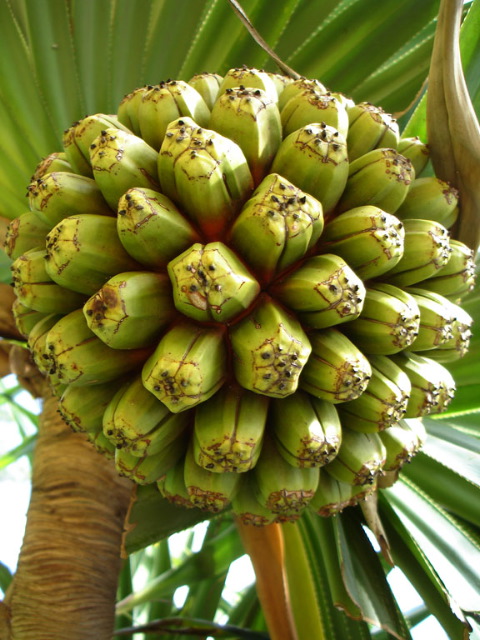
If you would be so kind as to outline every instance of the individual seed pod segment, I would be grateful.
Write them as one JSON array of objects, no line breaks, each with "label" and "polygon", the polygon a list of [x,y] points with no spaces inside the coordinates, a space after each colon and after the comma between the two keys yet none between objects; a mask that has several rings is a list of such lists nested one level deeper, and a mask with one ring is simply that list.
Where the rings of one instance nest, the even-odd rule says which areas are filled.
[{"label": "individual seed pod segment", "polygon": [[53,152],[40,161],[36,167],[32,176],[32,181],[43,177],[50,173],[57,172],[71,172],[73,171],[72,167],[67,158],[65,152]]},{"label": "individual seed pod segment", "polygon": [[27,337],[33,328],[46,314],[36,311],[22,303],[17,296],[12,305],[12,312],[16,326],[22,336]]},{"label": "individual seed pod segment", "polygon": [[296,391],[302,370],[309,357],[311,350],[310,342],[298,321],[291,317],[276,303],[265,296],[251,313],[230,329],[230,338],[233,351],[233,364],[236,380],[245,388],[261,394],[273,397],[286,397]]},{"label": "individual seed pod segment", "polygon": [[363,394],[358,398],[350,402],[346,402],[339,406],[340,418],[343,426],[357,431],[368,432],[382,431],[402,419],[406,411],[411,391],[411,383],[406,373],[386,356],[369,356],[369,361],[372,368],[372,376]]},{"label": "individual seed pod segment", "polygon": [[235,221],[230,232],[230,242],[263,282],[269,282],[274,274],[282,271],[304,256],[315,244],[320,237],[324,226],[322,205],[318,200],[300,190],[293,184],[278,174],[270,174],[264,179],[244,206]]},{"label": "individual seed pod segment", "polygon": [[386,457],[386,449],[377,433],[365,433],[354,431],[344,427],[341,447],[334,460],[324,467],[324,471],[339,481],[354,485],[366,485],[373,484],[378,476],[382,474],[382,470]]},{"label": "individual seed pod segment", "polygon": [[135,135],[139,136],[141,135],[138,117],[138,109],[143,96],[150,90],[151,86],[152,85],[140,87],[126,95],[124,97],[120,103],[118,108],[117,115],[119,122],[130,129]]},{"label": "individual seed pod segment", "polygon": [[60,319],[50,330],[46,339],[46,350],[49,356],[51,365],[49,372],[50,376],[56,376],[59,382],[66,384],[85,385],[104,383],[118,378],[137,367],[144,361],[149,351],[143,350],[114,350],[109,348],[90,331],[85,320],[82,309],[78,309]]},{"label": "individual seed pod segment", "polygon": [[230,69],[225,75],[220,85],[218,96],[222,95],[228,89],[242,86],[247,88],[262,89],[270,99],[276,101],[278,96],[276,86],[274,82],[271,78],[268,73],[254,68],[250,68],[244,65],[242,67]]},{"label": "individual seed pod segment", "polygon": [[144,271],[120,273],[114,276],[85,303],[83,310],[89,328],[107,345],[114,349],[127,349],[147,347],[157,342],[162,331],[171,320],[174,314],[171,304],[171,286],[167,275]]},{"label": "individual seed pod segment", "polygon": [[420,322],[418,335],[410,346],[410,351],[423,351],[437,348],[453,338],[453,325],[455,318],[456,307],[445,298],[439,294],[423,290],[418,288],[411,287],[407,289],[409,294],[413,296],[418,305],[420,312]]},{"label": "individual seed pod segment", "polygon": [[336,209],[337,214],[362,205],[371,205],[379,207],[389,213],[395,213],[406,197],[409,187],[415,176],[414,170],[410,161],[394,149],[373,149],[350,163],[348,179],[346,185]]},{"label": "individual seed pod segment", "polygon": [[67,172],[55,172],[47,174],[44,178],[33,181],[28,187],[29,206],[32,211],[38,211],[38,216],[46,223],[53,226],[68,216],[87,212],[104,215],[112,215],[112,212],[104,198],[97,182],[91,178]]},{"label": "individual seed pod segment", "polygon": [[300,380],[300,387],[318,398],[325,400],[334,404],[353,400],[363,393],[371,376],[371,367],[367,359],[349,339],[336,329],[325,329],[313,332],[308,335],[312,346],[312,353],[305,367]]},{"label": "individual seed pod segment", "polygon": [[473,324],[473,318],[463,309],[459,305],[453,305],[455,318],[452,324],[452,337],[441,345],[434,349],[429,351],[428,356],[438,362],[444,363],[452,362],[465,356],[468,351],[472,333],[471,329]]},{"label": "individual seed pod segment", "polygon": [[329,222],[326,226],[321,239],[323,248],[327,251],[342,257],[355,272],[360,277],[365,280],[378,277],[388,272],[401,260],[404,250],[404,233],[403,224],[394,216],[375,206],[367,205],[355,208],[340,215]]},{"label": "individual seed pod segment", "polygon": [[322,466],[333,460],[338,451],[341,441],[342,429],[338,413],[334,405],[305,393],[299,391],[285,399],[272,401],[269,419],[269,432],[272,436],[281,455],[291,464],[298,467],[311,467]]},{"label": "individual seed pod segment", "polygon": [[74,170],[77,173],[93,178],[93,171],[91,166],[90,151],[90,147],[93,141],[100,135],[102,131],[108,128],[120,129],[127,133],[131,133],[128,128],[121,124],[115,115],[95,114],[84,118],[76,122],[64,132],[63,140],[63,144],[66,156]]},{"label": "individual seed pod segment", "polygon": [[384,467],[384,471],[397,471],[406,463],[410,462],[423,443],[421,438],[419,438],[418,425],[422,424],[420,419],[411,419],[407,420],[403,420],[379,434],[386,451],[386,461]]},{"label": "individual seed pod segment", "polygon": [[287,136],[282,142],[272,164],[271,171],[279,174],[289,180],[321,202],[326,215],[334,209],[344,190],[348,176],[348,157],[345,137],[335,129],[323,123],[314,123],[300,129]]},{"label": "individual seed pod segment", "polygon": [[287,85],[281,93],[279,97],[279,110],[281,111],[290,99],[308,90],[313,91],[319,94],[323,94],[327,93],[326,87],[316,79],[299,78],[299,79],[294,80]]},{"label": "individual seed pod segment", "polygon": [[184,411],[209,399],[224,383],[226,376],[226,353],[223,328],[200,327],[186,322],[174,326],[163,336],[154,352],[145,363],[142,372],[143,385],[168,407],[174,413]]},{"label": "individual seed pod segment", "polygon": [[365,288],[362,281],[341,257],[331,254],[324,254],[307,259],[301,267],[285,277],[275,282],[269,290],[272,295],[297,313],[304,324],[316,328],[324,328],[351,321],[358,317],[362,310],[365,297]]},{"label": "individual seed pod segment", "polygon": [[219,89],[223,79],[219,74],[205,72],[203,73],[195,74],[187,83],[194,88],[203,98],[210,111],[217,98]]},{"label": "individual seed pod segment", "polygon": [[447,182],[441,180],[435,177],[426,177],[414,180],[411,184],[406,198],[400,207],[396,212],[396,216],[403,220],[412,218],[432,220],[437,222],[448,229],[453,226],[458,216],[459,211],[458,206],[458,200],[459,194],[457,190]]},{"label": "individual seed pod segment", "polygon": [[428,163],[430,155],[428,145],[422,142],[418,136],[414,137],[400,138],[397,148],[398,152],[411,161],[414,168],[416,178],[418,178]]},{"label": "individual seed pod segment", "polygon": [[418,333],[420,321],[420,311],[417,304],[412,296],[401,289],[387,283],[370,283],[366,290],[366,294],[362,312],[359,318],[342,326],[342,331],[366,354],[378,354],[388,355],[407,349],[415,339]]},{"label": "individual seed pod segment", "polygon": [[321,472],[317,489],[309,505],[309,509],[318,515],[324,517],[328,517],[342,512],[350,503],[352,496],[353,485],[349,483],[341,482],[326,472]]},{"label": "individual seed pod segment", "polygon": [[74,431],[85,432],[97,432],[102,431],[103,425],[103,416],[106,408],[119,388],[120,383],[117,379],[106,383],[93,385],[88,389],[88,393],[85,393],[85,389],[80,386],[68,386],[62,394],[58,405],[59,411],[63,418],[70,426]]},{"label": "individual seed pod segment", "polygon": [[207,126],[210,115],[210,111],[200,94],[192,87],[184,81],[171,80],[148,88],[138,105],[138,120],[141,137],[152,147],[158,151],[162,144],[169,123],[178,118],[184,116],[191,117],[200,126]]},{"label": "individual seed pod segment", "polygon": [[264,526],[275,522],[276,516],[274,513],[259,502],[255,494],[255,486],[252,478],[252,474],[245,474],[241,476],[238,489],[232,501],[232,509],[235,515],[243,524],[247,524],[255,526]]},{"label": "individual seed pod segment", "polygon": [[403,258],[394,265],[385,278],[389,283],[401,287],[412,285],[432,276],[449,262],[451,252],[449,234],[446,228],[434,221],[418,219],[408,219],[403,222],[405,234]]},{"label": "individual seed pod segment", "polygon": [[174,304],[179,312],[198,321],[206,321],[227,322],[248,308],[260,292],[260,286],[236,255],[222,242],[214,242],[205,245],[196,243],[168,264],[168,271],[173,289]]},{"label": "individual seed pod segment", "polygon": [[26,252],[44,245],[46,236],[53,226],[42,220],[36,211],[29,211],[12,220],[7,226],[4,245],[3,247],[5,252],[13,261]]},{"label": "individual seed pod segment", "polygon": [[225,387],[209,400],[196,409],[193,435],[194,457],[197,464],[210,471],[222,473],[227,472],[241,473],[249,470],[255,466],[261,451],[269,401],[266,397],[235,387]]},{"label": "individual seed pod segment", "polygon": [[52,229],[46,240],[47,255],[45,259],[46,270],[49,275],[57,284],[82,294],[91,295],[104,285],[109,278],[120,272],[139,270],[139,265],[124,249],[116,232],[116,220],[111,217],[88,214],[82,214],[66,218]]},{"label": "individual seed pod segment", "polygon": [[192,442],[190,442],[185,459],[184,470],[184,479],[188,494],[193,505],[204,511],[209,511],[215,513],[219,512],[226,508],[231,502],[237,492],[240,481],[241,475],[237,473],[216,473],[205,469],[197,464],[195,461]]},{"label": "individual seed pod segment", "polygon": [[190,418],[188,412],[176,414],[171,411],[142,385],[141,376],[136,376],[132,380],[121,386],[106,408],[103,417],[103,431],[106,437],[118,448],[124,448],[135,456],[153,455],[161,451],[175,439],[181,436],[187,426]]},{"label": "individual seed pod segment", "polygon": [[439,363],[431,359],[415,353],[405,352],[391,356],[392,361],[400,366],[409,377],[412,387],[405,418],[416,418],[426,415],[440,413],[445,410],[453,398],[456,388],[454,379],[448,370]]},{"label": "individual seed pod segment", "polygon": [[120,475],[128,478],[140,485],[150,484],[156,482],[169,471],[185,453],[186,441],[182,433],[180,436],[170,442],[157,453],[141,457],[134,455],[125,448],[115,449],[115,467]]},{"label": "individual seed pod segment", "polygon": [[376,148],[385,148],[396,149],[399,142],[399,127],[397,122],[392,115],[388,114],[381,108],[367,102],[361,102],[347,109],[349,122],[347,141],[348,153],[350,162]]},{"label": "individual seed pod segment", "polygon": [[283,128],[283,133],[284,137],[312,123],[324,123],[334,128],[346,138],[348,130],[348,117],[346,109],[342,103],[330,93],[320,93],[311,89],[307,89],[293,96],[283,107],[281,111],[281,121]]},{"label": "individual seed pod segment", "polygon": [[189,509],[194,508],[194,504],[190,500],[184,477],[184,471],[185,465],[184,458],[180,458],[173,467],[170,468],[157,482],[157,486],[161,495],[169,502],[172,504]]},{"label": "individual seed pod segment", "polygon": [[253,187],[253,179],[243,152],[236,143],[214,131],[202,128],[190,118],[185,117],[175,120],[169,124],[158,158],[158,172],[160,177],[161,191],[177,203],[193,222],[198,225],[207,238],[217,239],[219,234],[223,233],[234,216],[251,194]]},{"label": "individual seed pod segment", "polygon": [[167,262],[191,245],[199,240],[199,236],[197,232],[169,198],[160,193],[150,189],[138,188],[131,188],[119,199],[117,222],[118,235],[122,244],[128,253],[141,264],[156,270],[165,266]]},{"label": "individual seed pod segment", "polygon": [[451,251],[450,257],[445,265],[438,269],[425,280],[418,282],[417,287],[436,292],[455,301],[469,293],[474,289],[476,278],[476,271],[474,255],[473,251],[463,243],[454,239],[450,239],[449,244]]},{"label": "individual seed pod segment", "polygon": [[219,96],[213,107],[210,120],[209,127],[237,143],[242,150],[252,173],[255,185],[259,184],[266,174],[282,140],[282,130],[279,111],[276,102],[260,89],[247,89],[243,86],[229,89]]},{"label": "individual seed pod segment", "polygon": [[260,504],[277,515],[287,520],[299,517],[312,498],[318,485],[319,477],[319,467],[301,468],[292,466],[281,456],[275,444],[270,438],[266,438],[262,450],[262,454],[252,473],[255,490],[255,495]]},{"label": "individual seed pod segment", "polygon": [[85,300],[85,296],[65,288],[53,281],[48,272],[47,253],[44,249],[32,249],[16,259],[11,266],[13,285],[16,296],[24,305],[42,313],[55,313],[66,314],[82,305]]},{"label": "individual seed pod segment", "polygon": [[32,355],[34,361],[39,370],[42,374],[47,375],[51,366],[46,347],[46,341],[47,335],[50,330],[63,316],[56,314],[50,314],[38,321],[38,322],[31,330],[28,337],[28,347]]},{"label": "individual seed pod segment", "polygon": [[93,141],[90,147],[90,157],[95,180],[112,210],[117,211],[119,198],[129,189],[133,187],[141,187],[158,189],[157,159],[158,153],[141,138],[119,129],[107,128]]}]

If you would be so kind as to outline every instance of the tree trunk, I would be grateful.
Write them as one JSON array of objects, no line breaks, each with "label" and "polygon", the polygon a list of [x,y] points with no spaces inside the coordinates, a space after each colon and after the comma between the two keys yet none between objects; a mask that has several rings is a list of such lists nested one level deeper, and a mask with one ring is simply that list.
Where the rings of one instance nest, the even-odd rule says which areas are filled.
[{"label": "tree trunk", "polygon": [[120,550],[123,525],[130,498],[132,483],[118,476],[111,463],[95,451],[82,434],[73,433],[56,412],[56,399],[48,396],[45,401],[34,458],[31,499],[28,512],[26,530],[16,574],[0,610],[0,640],[84,640],[89,637],[98,640],[111,640],[114,622],[114,608],[118,575],[121,563]]}]

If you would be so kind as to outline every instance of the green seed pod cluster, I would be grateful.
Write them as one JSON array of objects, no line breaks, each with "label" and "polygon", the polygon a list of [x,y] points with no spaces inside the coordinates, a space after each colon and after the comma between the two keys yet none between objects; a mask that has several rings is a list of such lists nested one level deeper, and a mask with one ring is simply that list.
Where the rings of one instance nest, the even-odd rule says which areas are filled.
[{"label": "green seed pod cluster", "polygon": [[318,80],[293,80],[253,69],[231,69],[223,78],[214,73],[137,89],[123,99],[116,115],[95,114],[73,124],[64,134],[64,151],[51,155],[37,166],[27,193],[31,210],[10,223],[4,248],[13,261],[14,315],[36,362],[59,399],[60,412],[75,431],[82,431],[101,453],[114,459],[118,472],[140,484],[155,483],[167,501],[216,513],[230,507],[244,522],[258,525],[296,520],[306,507],[325,517],[356,503],[392,480],[423,444],[425,434],[420,417],[445,410],[456,389],[446,365],[466,354],[473,319],[458,305],[475,284],[471,249],[449,236],[461,205],[455,188],[433,177],[419,178],[428,160],[428,147],[416,138],[402,138],[395,120],[378,107],[329,92]]}]

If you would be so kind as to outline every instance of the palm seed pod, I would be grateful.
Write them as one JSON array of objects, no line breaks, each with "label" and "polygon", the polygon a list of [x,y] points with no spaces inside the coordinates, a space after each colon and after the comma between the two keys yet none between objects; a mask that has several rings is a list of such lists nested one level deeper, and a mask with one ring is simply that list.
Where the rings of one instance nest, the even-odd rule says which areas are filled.
[{"label": "palm seed pod", "polygon": [[64,134],[64,151],[47,157],[37,166],[27,193],[31,210],[10,224],[5,247],[13,261],[14,315],[36,363],[60,401],[60,411],[73,430],[83,432],[98,452],[113,459],[118,472],[140,484],[153,484],[173,504],[217,513],[229,507],[241,522],[259,525],[296,521],[307,506],[319,515],[333,515],[397,480],[401,467],[422,445],[426,435],[420,416],[444,411],[456,391],[453,377],[443,365],[465,355],[473,320],[457,303],[473,288],[475,267],[472,252],[447,232],[457,213],[456,193],[434,177],[417,179],[429,159],[427,146],[417,139],[398,139],[398,124],[380,109],[328,91],[316,80],[291,78],[244,67],[230,70],[223,79],[215,73],[197,74],[188,84],[177,79],[137,89],[123,98],[116,115],[94,114],[74,123]]}]

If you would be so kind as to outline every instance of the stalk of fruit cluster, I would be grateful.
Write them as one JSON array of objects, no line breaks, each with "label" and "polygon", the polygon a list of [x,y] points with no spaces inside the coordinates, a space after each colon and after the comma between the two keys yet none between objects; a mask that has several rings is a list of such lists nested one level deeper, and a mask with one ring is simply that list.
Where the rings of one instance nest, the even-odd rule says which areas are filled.
[{"label": "stalk of fruit cluster", "polygon": [[193,436],[193,450],[195,462],[206,470],[220,473],[229,472],[243,473],[254,467],[261,452],[269,402],[269,398],[235,387],[225,387],[212,398],[198,407],[195,413]]},{"label": "stalk of fruit cluster", "polygon": [[164,195],[151,189],[141,188],[131,188],[118,201],[117,231],[121,242],[127,252],[139,263],[154,270],[162,268],[172,259],[192,244],[199,241],[199,236],[197,232],[181,213],[172,201]]},{"label": "stalk of fruit cluster", "polygon": [[372,373],[370,365],[367,359],[350,340],[337,330],[332,328],[312,332],[308,335],[312,346],[312,353],[305,367],[300,383],[300,387],[314,396],[335,404],[353,400],[360,396],[365,390]]},{"label": "stalk of fruit cluster", "polygon": [[329,402],[315,398],[308,394],[298,391],[294,394],[285,399],[272,401],[269,423],[269,432],[272,436],[280,453],[290,465],[304,468],[322,466],[329,463],[336,456],[341,442],[342,432],[341,423],[335,406]]},{"label": "stalk of fruit cluster", "polygon": [[304,256],[316,243],[320,237],[324,227],[322,206],[319,201],[302,191],[280,175],[272,173],[265,178],[242,209],[235,221],[229,233],[231,243],[262,281],[269,282],[274,274],[282,271]]}]

